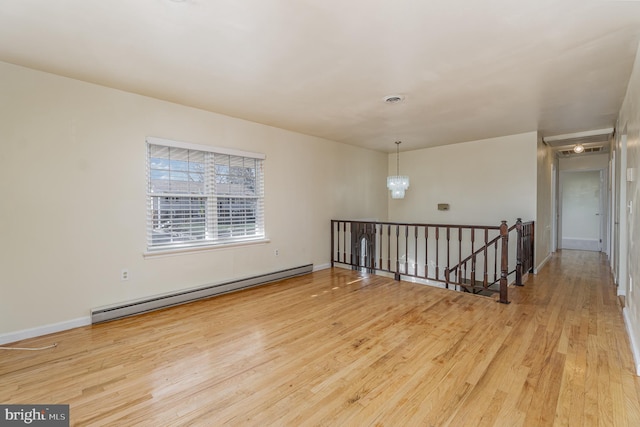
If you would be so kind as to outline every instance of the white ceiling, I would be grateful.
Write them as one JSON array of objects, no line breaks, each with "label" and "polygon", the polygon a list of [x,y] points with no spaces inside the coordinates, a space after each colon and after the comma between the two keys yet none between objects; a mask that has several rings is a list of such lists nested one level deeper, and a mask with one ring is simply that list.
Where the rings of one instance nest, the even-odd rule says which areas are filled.
[{"label": "white ceiling", "polygon": [[[308,134],[387,152],[395,151],[395,140],[403,140],[402,151],[537,130],[546,136],[613,127],[626,90],[640,36],[640,1],[542,0],[183,0],[0,0],[0,60]],[[405,95],[404,103],[391,105],[383,103],[385,95]]]}]

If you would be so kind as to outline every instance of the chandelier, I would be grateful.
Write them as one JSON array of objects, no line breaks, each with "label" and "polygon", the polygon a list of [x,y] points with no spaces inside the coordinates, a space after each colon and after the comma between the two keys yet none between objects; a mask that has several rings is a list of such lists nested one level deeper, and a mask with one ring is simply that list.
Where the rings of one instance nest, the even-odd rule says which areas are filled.
[{"label": "chandelier", "polygon": [[396,153],[396,160],[397,166],[396,175],[388,176],[387,179],[387,187],[391,192],[391,197],[394,199],[400,199],[404,198],[405,194],[405,190],[409,187],[409,177],[400,175],[399,170],[399,146],[401,143],[401,141],[396,141],[395,143],[397,148]]}]

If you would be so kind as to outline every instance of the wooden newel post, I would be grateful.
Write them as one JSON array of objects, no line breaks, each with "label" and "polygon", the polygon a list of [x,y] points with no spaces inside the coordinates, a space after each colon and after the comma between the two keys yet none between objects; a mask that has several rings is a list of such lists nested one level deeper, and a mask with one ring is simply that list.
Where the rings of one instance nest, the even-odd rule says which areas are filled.
[{"label": "wooden newel post", "polygon": [[507,221],[502,221],[500,228],[500,235],[502,243],[501,252],[501,261],[500,292],[500,297],[499,302],[505,304],[509,304],[508,297],[508,230]]},{"label": "wooden newel post", "polygon": [[519,286],[523,286],[522,280],[523,270],[523,227],[521,218],[517,218],[516,225],[517,236],[517,240],[516,269],[516,278],[515,285]]}]

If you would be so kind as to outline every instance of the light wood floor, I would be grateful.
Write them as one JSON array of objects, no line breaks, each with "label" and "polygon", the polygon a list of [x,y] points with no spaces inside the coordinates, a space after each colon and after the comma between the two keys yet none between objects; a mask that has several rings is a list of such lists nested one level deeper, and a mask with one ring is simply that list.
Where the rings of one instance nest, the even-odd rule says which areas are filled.
[{"label": "light wood floor", "polygon": [[501,305],[490,299],[372,276],[366,277],[344,269],[327,270],[270,285],[119,321],[68,331],[13,344],[23,346],[38,346],[59,342],[56,349],[34,352],[0,351],[0,403],[70,403],[72,425],[146,426],[215,425],[446,426],[595,426],[599,425],[640,426],[640,381],[636,376],[620,310],[605,259],[597,253],[564,250],[522,288],[510,288],[511,305]]}]

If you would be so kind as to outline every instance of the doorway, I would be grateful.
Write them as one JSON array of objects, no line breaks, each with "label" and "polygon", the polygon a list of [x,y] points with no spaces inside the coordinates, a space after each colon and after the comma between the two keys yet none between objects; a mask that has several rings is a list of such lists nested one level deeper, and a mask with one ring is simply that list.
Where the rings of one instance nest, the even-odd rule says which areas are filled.
[{"label": "doorway", "polygon": [[587,170],[585,171],[562,171],[560,178],[560,204],[561,220],[559,225],[560,231],[559,235],[560,239],[559,246],[563,249],[572,249],[594,251],[602,251],[603,221],[603,170]]}]

